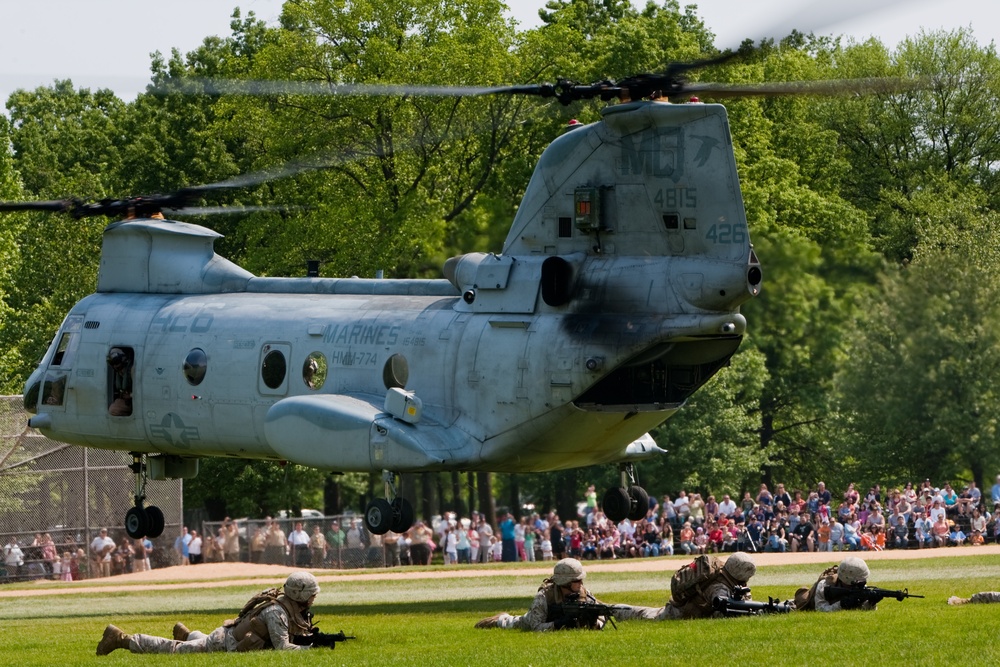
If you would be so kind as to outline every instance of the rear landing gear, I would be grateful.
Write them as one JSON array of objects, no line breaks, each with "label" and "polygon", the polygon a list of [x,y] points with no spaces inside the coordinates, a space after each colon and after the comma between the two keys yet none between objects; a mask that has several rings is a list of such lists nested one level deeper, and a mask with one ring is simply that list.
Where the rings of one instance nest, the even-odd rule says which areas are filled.
[{"label": "rear landing gear", "polygon": [[134,539],[140,539],[145,537],[154,538],[159,537],[163,532],[165,525],[165,519],[161,510],[157,506],[144,507],[145,495],[145,487],[147,480],[146,455],[132,452],[133,463],[128,467],[136,475],[134,500],[135,504],[125,515],[124,526],[127,534]]},{"label": "rear landing gear", "polygon": [[604,513],[613,523],[618,523],[627,518],[634,522],[643,519],[647,515],[649,506],[649,495],[642,487],[637,485],[634,464],[630,463],[620,464],[621,486],[609,489],[605,494],[603,500],[603,507]]},{"label": "rear landing gear", "polygon": [[391,471],[383,471],[386,499],[375,499],[368,503],[364,515],[365,527],[373,534],[381,535],[391,531],[397,533],[404,533],[414,524],[414,512],[411,503],[401,496],[397,496],[396,487],[396,473]]}]

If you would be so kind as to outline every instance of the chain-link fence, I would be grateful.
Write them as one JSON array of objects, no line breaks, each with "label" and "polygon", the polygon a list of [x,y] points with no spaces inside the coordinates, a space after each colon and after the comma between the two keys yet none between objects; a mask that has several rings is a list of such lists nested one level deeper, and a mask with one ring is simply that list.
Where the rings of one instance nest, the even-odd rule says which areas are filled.
[{"label": "chain-link fence", "polygon": [[172,541],[179,532],[182,513],[182,480],[151,481],[146,485],[147,505],[156,505],[164,512],[166,525],[163,535],[146,545],[127,536],[122,525],[125,514],[133,503],[135,475],[127,468],[132,459],[128,453],[86,448],[50,440],[27,426],[28,414],[24,411],[21,396],[0,397],[0,539],[3,545],[3,561],[0,565],[0,582],[34,578],[69,578],[63,571],[69,568],[71,577],[84,578],[97,575],[97,568],[90,558],[90,544],[105,526],[116,546],[112,553],[111,573],[131,572],[146,567],[163,567],[177,563]]}]

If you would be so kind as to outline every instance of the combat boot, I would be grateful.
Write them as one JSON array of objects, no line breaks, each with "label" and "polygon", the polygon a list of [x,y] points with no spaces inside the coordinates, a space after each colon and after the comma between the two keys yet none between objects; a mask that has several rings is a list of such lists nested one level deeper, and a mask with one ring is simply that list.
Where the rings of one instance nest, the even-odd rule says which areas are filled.
[{"label": "combat boot", "polygon": [[177,622],[173,628],[173,639],[179,641],[187,641],[190,631],[182,622]]},{"label": "combat boot", "polygon": [[475,628],[483,629],[487,629],[499,627],[499,619],[505,614],[500,614],[487,618],[481,620],[475,624]]},{"label": "combat boot", "polygon": [[102,639],[97,646],[96,655],[100,656],[109,654],[116,649],[128,649],[130,644],[131,636],[125,633],[119,628],[109,623],[105,630]]}]

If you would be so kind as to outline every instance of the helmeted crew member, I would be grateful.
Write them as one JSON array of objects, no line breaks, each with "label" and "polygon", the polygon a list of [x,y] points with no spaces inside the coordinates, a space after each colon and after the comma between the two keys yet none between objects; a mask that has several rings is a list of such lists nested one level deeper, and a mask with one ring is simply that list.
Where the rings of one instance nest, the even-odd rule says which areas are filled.
[{"label": "helmeted crew member", "polygon": [[828,568],[811,588],[800,588],[795,594],[795,608],[800,611],[836,611],[854,609],[872,610],[876,608],[876,602],[849,595],[851,590],[860,591],[866,587],[870,571],[864,560],[851,556],[843,559],[838,565]]},{"label": "helmeted crew member", "polygon": [[747,553],[737,552],[728,557],[724,562],[712,556],[700,557],[674,574],[671,581],[671,597],[666,605],[660,608],[644,607],[616,607],[615,618],[620,621],[629,620],[674,620],[712,617],[717,613],[715,599],[749,600],[748,582],[756,572],[755,562]]},{"label": "helmeted crew member", "polygon": [[[476,628],[488,628],[517,629],[535,631],[557,630],[571,627],[571,621],[559,612],[558,606],[567,600],[597,601],[583,585],[586,574],[580,561],[574,558],[565,558],[555,563],[552,576],[543,580],[528,612],[520,616],[513,616],[507,613],[484,619],[476,624]],[[606,621],[602,616],[596,622],[592,629],[600,629]]]},{"label": "helmeted crew member", "polygon": [[293,642],[294,637],[307,637],[311,632],[311,624],[306,614],[320,590],[316,577],[307,572],[295,572],[287,578],[282,590],[270,589],[258,594],[247,603],[237,618],[226,622],[209,634],[188,630],[179,622],[174,627],[174,639],[138,634],[129,635],[114,625],[108,625],[97,647],[96,655],[106,655],[117,649],[127,649],[133,653],[163,653],[238,652],[267,649],[292,650],[310,648]]}]

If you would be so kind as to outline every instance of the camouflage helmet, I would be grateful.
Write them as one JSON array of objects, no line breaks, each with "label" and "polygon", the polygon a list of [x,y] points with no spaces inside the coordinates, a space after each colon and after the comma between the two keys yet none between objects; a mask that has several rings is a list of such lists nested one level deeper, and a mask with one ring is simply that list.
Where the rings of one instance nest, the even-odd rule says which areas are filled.
[{"label": "camouflage helmet", "polygon": [[284,585],[284,592],[286,596],[292,600],[299,602],[305,602],[319,593],[320,588],[316,579],[311,573],[305,572],[295,572],[288,577]]},{"label": "camouflage helmet", "polygon": [[552,579],[554,583],[560,586],[566,586],[575,581],[584,581],[586,574],[580,561],[574,558],[564,558],[555,564]]},{"label": "camouflage helmet", "polygon": [[741,552],[736,552],[727,559],[723,567],[724,570],[737,581],[746,584],[756,572],[756,567],[752,559],[748,554]]},{"label": "camouflage helmet", "polygon": [[866,583],[870,573],[868,566],[863,559],[856,557],[847,557],[842,560],[838,567],[837,577],[840,583],[850,586]]}]

